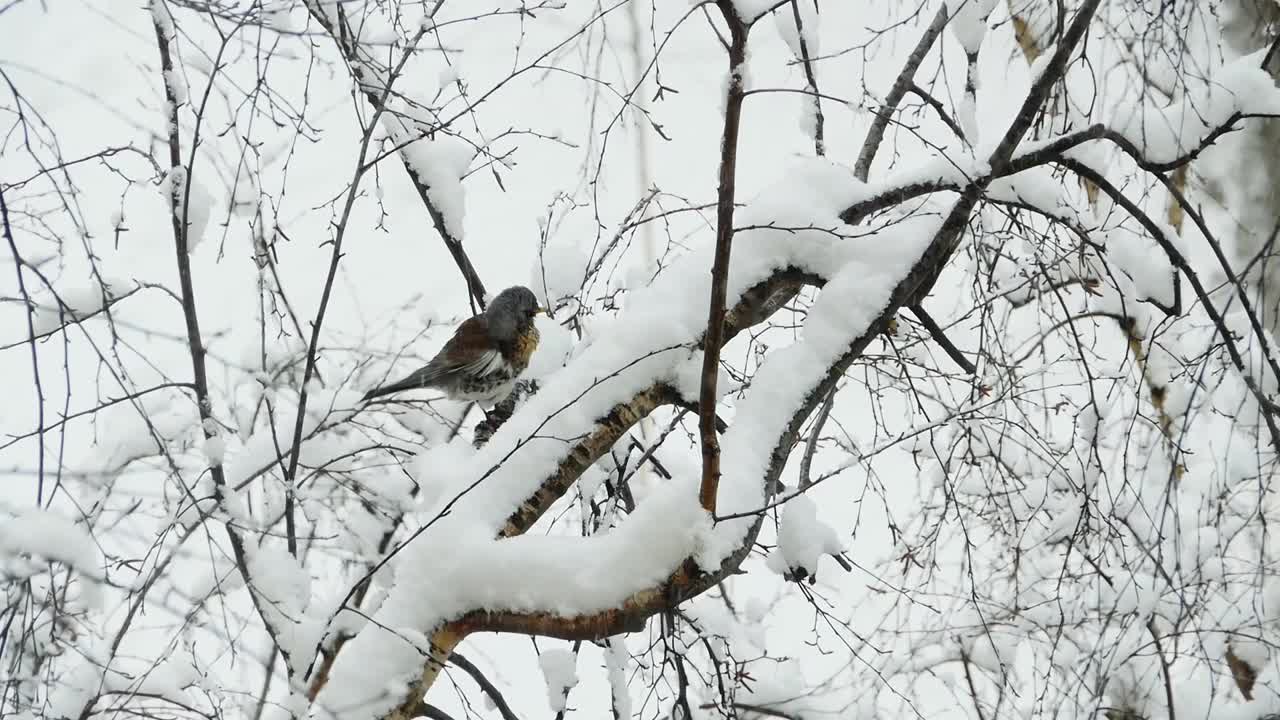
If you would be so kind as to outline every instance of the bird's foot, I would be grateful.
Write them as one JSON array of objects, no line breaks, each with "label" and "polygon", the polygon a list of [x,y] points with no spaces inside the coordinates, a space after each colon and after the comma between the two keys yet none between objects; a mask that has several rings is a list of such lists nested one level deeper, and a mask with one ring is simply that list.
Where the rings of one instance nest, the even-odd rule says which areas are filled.
[{"label": "bird's foot", "polygon": [[485,409],[480,407],[484,419],[478,423],[475,427],[473,444],[477,449],[487,442],[489,438],[493,435],[501,424],[501,420],[494,411]]}]

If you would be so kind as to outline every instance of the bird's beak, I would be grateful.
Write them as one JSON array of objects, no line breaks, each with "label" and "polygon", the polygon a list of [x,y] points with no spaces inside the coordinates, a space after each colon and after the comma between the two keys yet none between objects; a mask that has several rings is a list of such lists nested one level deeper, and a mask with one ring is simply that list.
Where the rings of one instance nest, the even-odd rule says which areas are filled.
[{"label": "bird's beak", "polygon": [[546,315],[550,318],[550,312],[549,308],[541,306],[537,308],[536,314],[542,314]]}]

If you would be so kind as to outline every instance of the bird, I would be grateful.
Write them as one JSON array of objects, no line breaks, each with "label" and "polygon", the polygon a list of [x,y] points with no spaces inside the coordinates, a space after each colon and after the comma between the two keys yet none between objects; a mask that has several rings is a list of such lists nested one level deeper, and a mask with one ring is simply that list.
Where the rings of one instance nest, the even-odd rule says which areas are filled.
[{"label": "bird", "polygon": [[364,395],[364,401],[407,390],[426,388],[442,390],[449,399],[475,402],[483,407],[494,405],[509,395],[518,377],[524,372],[539,341],[539,332],[534,322],[535,315],[545,312],[532,291],[525,286],[514,286],[501,291],[483,312],[460,323],[453,335],[426,365],[399,381],[375,388]]}]

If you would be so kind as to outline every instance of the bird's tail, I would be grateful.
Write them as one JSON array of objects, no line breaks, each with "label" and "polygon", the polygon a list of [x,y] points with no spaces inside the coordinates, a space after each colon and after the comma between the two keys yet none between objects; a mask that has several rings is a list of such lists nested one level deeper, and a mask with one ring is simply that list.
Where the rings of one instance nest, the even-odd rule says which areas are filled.
[{"label": "bird's tail", "polygon": [[382,386],[369,391],[363,396],[362,401],[366,401],[405,390],[413,389],[421,387],[421,383],[414,377],[409,377],[397,382]]}]

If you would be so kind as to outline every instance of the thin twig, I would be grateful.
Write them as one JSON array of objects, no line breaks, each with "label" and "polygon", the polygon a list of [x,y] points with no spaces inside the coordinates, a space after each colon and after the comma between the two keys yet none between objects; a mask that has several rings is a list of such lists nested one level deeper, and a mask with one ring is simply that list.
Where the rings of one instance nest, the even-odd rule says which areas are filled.
[{"label": "thin twig", "polygon": [[934,110],[942,121],[963,143],[968,141],[966,134],[955,119],[948,113],[941,101],[913,82],[909,88],[910,92],[920,98]]},{"label": "thin twig", "polygon": [[1275,358],[1268,340],[1268,334],[1263,327],[1254,307],[1241,281],[1234,271],[1222,248],[1221,243],[1214,237],[1202,215],[1194,208],[1185,195],[1170,178],[1157,172],[1156,177],[1163,183],[1186,215],[1190,217],[1207,242],[1228,281],[1233,287],[1240,300],[1260,348],[1275,381],[1280,383],[1280,366]]},{"label": "thin twig", "polygon": [[1161,639],[1154,622],[1154,615],[1146,621],[1146,627],[1152,637],[1158,659],[1161,666],[1167,705],[1168,720],[1176,720],[1174,701],[1173,683],[1170,672],[1170,664],[1162,648]]},{"label": "thin twig", "polygon": [[813,91],[812,100],[814,107],[814,132],[813,137],[816,156],[825,156],[824,126],[825,122],[822,110],[821,97],[805,35],[803,23],[799,9],[799,0],[792,0],[791,9],[796,28],[802,65],[808,86]]},{"label": "thin twig", "polygon": [[76,418],[96,414],[106,408],[121,402],[131,401],[149,393],[166,388],[175,388],[194,389],[194,384],[187,382],[168,382],[156,385],[149,388],[107,400],[89,409],[65,415],[61,420],[46,426],[41,422],[37,429],[27,433],[16,435],[10,435],[8,441],[0,445],[0,451],[19,441],[59,427]]},{"label": "thin twig", "polygon": [[970,691],[976,713],[979,720],[986,720],[985,716],[982,709],[972,672],[970,659],[967,653],[962,646],[960,652],[960,656],[967,684]]},{"label": "thin twig", "polygon": [[939,8],[932,21],[919,40],[909,56],[884,101],[875,116],[854,166],[854,174],[861,181],[866,182],[872,164],[880,146],[892,116],[898,105],[913,84],[914,74],[945,27],[949,18],[946,5]]},{"label": "thin twig", "polygon": [[8,206],[2,190],[0,190],[0,223],[2,223],[3,233],[12,253],[19,291],[26,308],[26,320],[37,406],[37,433],[39,437],[37,445],[37,505],[43,505],[44,495],[45,464],[44,449],[45,418],[44,409],[45,400],[36,342],[37,336],[34,325],[34,310],[25,282],[23,271],[25,264],[18,250],[12,230]]},{"label": "thin twig", "polygon": [[806,443],[805,453],[802,457],[799,474],[798,489],[801,493],[812,484],[811,469],[812,461],[816,451],[820,436],[832,410],[837,389],[833,387],[824,400],[815,419]]},{"label": "thin twig", "polygon": [[[59,310],[63,317],[63,322],[56,327],[34,335],[25,340],[14,342],[0,346],[0,351],[8,350],[33,341],[38,341],[57,334],[75,325],[107,311],[109,307],[139,291],[142,287],[136,287],[126,293],[106,299],[102,306],[86,313],[77,313],[59,298],[55,298],[59,305]],[[3,209],[3,198],[0,192],[0,209]],[[33,307],[28,303],[29,316],[33,311]],[[25,294],[25,288],[20,285],[20,292]],[[17,264],[20,268],[24,263],[20,260]],[[6,237],[9,235],[6,222]]]},{"label": "thin twig", "polygon": [[[1064,158],[1057,160],[1059,164],[1090,181],[1147,228],[1153,238],[1166,254],[1172,266],[1186,277],[1222,340],[1232,364],[1260,406],[1260,410],[1270,435],[1273,447],[1280,449],[1280,429],[1276,422],[1276,404],[1267,397],[1249,371],[1232,334],[1223,317],[1211,300],[1197,273],[1190,267],[1186,259],[1158,227],[1148,227],[1152,222],[1137,205],[1126,197],[1102,175],[1080,162]],[[1175,283],[1175,289],[1180,287],[1180,283]]]},{"label": "thin twig", "polygon": [[406,46],[398,63],[389,73],[385,80],[373,114],[363,134],[357,154],[356,165],[332,245],[328,270],[315,318],[311,325],[311,332],[302,382],[300,386],[292,440],[287,467],[284,472],[285,498],[284,506],[288,549],[291,555],[297,556],[296,529],[294,519],[295,488],[294,484],[303,440],[310,381],[316,372],[320,335],[342,255],[342,248],[361,181],[369,166],[364,162],[378,122],[386,107],[385,103],[395,81],[412,55],[414,49],[429,26],[423,25]]},{"label": "thin twig", "polygon": [[[153,26],[157,40],[168,110],[168,145],[171,183],[177,179],[175,171],[182,168],[186,175],[181,204],[177,202],[176,188],[168,188],[173,200],[170,215],[189,353],[191,360],[198,412],[205,437],[212,437],[217,427],[212,411],[205,360],[206,353],[199,323],[190,259],[188,236],[189,221],[188,212],[194,162],[183,165],[178,110],[181,105],[168,80],[172,75],[174,66],[167,32],[159,18],[160,13],[169,14],[163,0],[151,0],[155,15]],[[287,667],[289,663],[289,654],[277,641],[278,632],[265,613],[258,592],[254,591],[243,539],[231,522],[224,524],[238,569],[251,591],[250,596],[268,634],[279,649]],[[226,478],[221,464],[215,464],[209,469],[214,485],[215,498],[220,504],[227,498]],[[199,133],[193,136],[191,157],[194,161]],[[202,99],[201,111],[212,88],[211,80]],[[84,713],[89,712],[91,706],[86,706]]]}]

